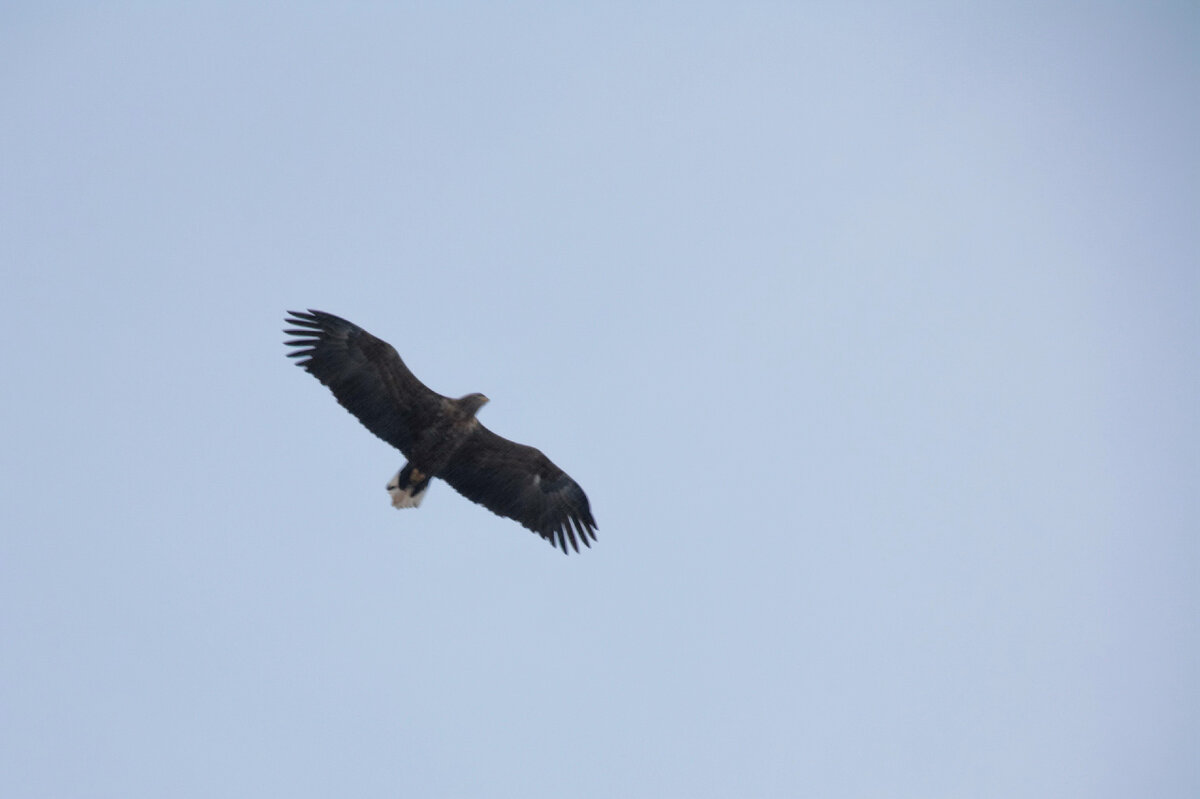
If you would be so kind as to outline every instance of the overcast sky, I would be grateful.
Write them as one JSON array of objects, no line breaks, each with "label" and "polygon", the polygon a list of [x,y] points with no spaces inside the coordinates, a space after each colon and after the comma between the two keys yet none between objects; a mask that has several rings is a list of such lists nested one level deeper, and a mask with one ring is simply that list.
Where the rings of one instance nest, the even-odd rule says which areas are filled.
[{"label": "overcast sky", "polygon": [[[0,475],[0,795],[16,797],[410,796],[547,797],[1197,797],[1200,787],[1200,14],[1192,2],[1164,3],[293,4],[8,4],[0,14],[0,255],[6,348]],[[443,394],[488,393],[481,420],[499,434],[539,447],[585,487],[600,527],[594,549],[570,558],[435,481],[419,510],[394,511],[383,486],[403,461],[284,356],[283,312],[310,307],[336,312],[394,344],[420,379]]]}]

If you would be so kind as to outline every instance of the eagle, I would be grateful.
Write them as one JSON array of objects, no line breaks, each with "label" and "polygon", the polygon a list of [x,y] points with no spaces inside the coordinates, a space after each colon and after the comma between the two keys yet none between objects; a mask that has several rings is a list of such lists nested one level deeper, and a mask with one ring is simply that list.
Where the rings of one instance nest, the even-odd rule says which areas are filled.
[{"label": "eagle", "polygon": [[291,358],[330,389],[337,401],[375,435],[398,449],[408,460],[385,486],[397,509],[418,507],[432,478],[441,478],[468,499],[501,516],[511,518],[568,554],[568,544],[579,553],[579,541],[590,548],[597,526],[582,487],[537,449],[503,438],[482,425],[475,416],[489,398],[476,392],[454,399],[430,390],[410,371],[392,346],[351,322],[329,313],[310,309],[306,312],[288,311],[286,335],[297,337],[285,342]]}]

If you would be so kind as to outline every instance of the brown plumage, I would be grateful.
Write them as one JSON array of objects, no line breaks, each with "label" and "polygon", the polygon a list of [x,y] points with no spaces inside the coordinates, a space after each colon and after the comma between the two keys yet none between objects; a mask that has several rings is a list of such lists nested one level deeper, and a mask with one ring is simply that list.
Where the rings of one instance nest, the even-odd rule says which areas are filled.
[{"label": "brown plumage", "polygon": [[478,392],[454,400],[431,390],[412,374],[393,347],[343,318],[310,309],[307,313],[291,311],[287,323],[297,327],[283,332],[298,337],[284,343],[294,349],[287,354],[330,389],[339,403],[357,417],[370,431],[401,451],[409,460],[387,486],[397,508],[418,506],[431,478],[442,478],[464,496],[499,515],[512,518],[568,553],[567,543],[578,552],[580,541],[589,548],[597,527],[582,488],[537,449],[510,441],[485,428],[474,416],[489,399]]}]

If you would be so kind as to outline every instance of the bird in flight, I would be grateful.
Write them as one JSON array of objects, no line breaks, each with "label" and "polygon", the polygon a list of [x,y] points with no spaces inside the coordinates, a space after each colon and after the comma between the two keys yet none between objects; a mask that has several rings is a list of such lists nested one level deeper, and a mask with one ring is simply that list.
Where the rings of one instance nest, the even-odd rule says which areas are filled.
[{"label": "bird in flight", "polygon": [[597,527],[582,487],[537,449],[510,441],[488,430],[475,416],[489,398],[477,392],[455,399],[434,392],[413,375],[392,346],[350,322],[332,314],[311,309],[307,312],[288,311],[286,334],[297,337],[285,342],[293,359],[332,391],[337,401],[373,433],[402,452],[408,461],[386,485],[395,508],[419,507],[432,478],[442,479],[464,496],[499,515],[511,518],[568,554],[568,543],[578,553],[580,541],[590,548]]}]

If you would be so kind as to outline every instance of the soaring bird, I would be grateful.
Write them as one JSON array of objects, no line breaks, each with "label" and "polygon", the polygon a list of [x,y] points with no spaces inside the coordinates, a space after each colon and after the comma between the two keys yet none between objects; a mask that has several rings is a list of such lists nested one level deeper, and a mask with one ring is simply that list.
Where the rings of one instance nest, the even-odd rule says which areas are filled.
[{"label": "soaring bird", "polygon": [[395,508],[419,507],[431,479],[440,478],[470,500],[517,522],[568,553],[567,542],[578,553],[580,541],[590,548],[597,527],[583,489],[536,448],[513,442],[490,431],[475,416],[489,398],[477,392],[455,399],[434,392],[413,375],[392,346],[354,324],[333,314],[310,309],[307,313],[290,311],[286,322],[296,327],[283,331],[296,338],[285,342],[291,358],[329,388],[339,403],[359,419],[367,429],[402,452],[407,461],[386,485]]}]

